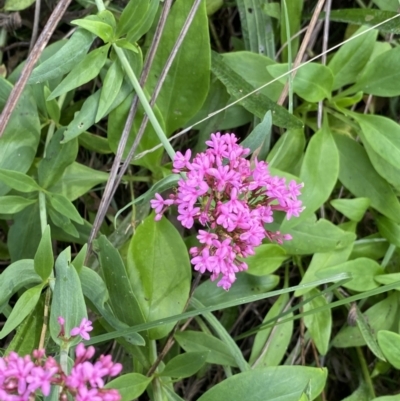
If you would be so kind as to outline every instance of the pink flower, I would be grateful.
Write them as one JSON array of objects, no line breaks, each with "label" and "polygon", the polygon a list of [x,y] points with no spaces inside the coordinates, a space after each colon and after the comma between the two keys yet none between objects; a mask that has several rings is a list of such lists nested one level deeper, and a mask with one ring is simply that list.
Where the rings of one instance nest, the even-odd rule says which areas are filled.
[{"label": "pink flower", "polygon": [[247,264],[241,259],[254,254],[254,249],[265,239],[279,243],[291,239],[291,235],[270,231],[266,225],[274,222],[274,211],[284,211],[287,219],[299,215],[303,209],[301,202],[297,198],[303,185],[291,180],[288,185],[283,177],[271,176],[267,162],[255,160],[252,164],[244,158],[250,151],[238,145],[236,135],[215,133],[206,143],[209,148],[204,152],[198,153],[190,163],[191,151],[187,150],[184,155],[178,151],[173,163],[174,172],[185,172],[186,176],[179,180],[176,194],[171,195],[168,204],[158,193],[151,204],[156,213],[156,220],[159,220],[167,207],[173,204],[178,208],[178,219],[185,228],[192,229],[195,224],[207,229],[199,229],[197,237],[201,245],[190,249],[191,261],[195,270],[201,273],[211,272],[211,280],[219,279],[218,284],[227,291],[236,279],[236,273],[247,269]]},{"label": "pink flower", "polygon": [[88,333],[93,330],[92,323],[91,321],[86,318],[83,318],[79,326],[72,329],[70,333],[71,336],[75,336],[80,335],[83,339],[87,340],[91,339]]}]

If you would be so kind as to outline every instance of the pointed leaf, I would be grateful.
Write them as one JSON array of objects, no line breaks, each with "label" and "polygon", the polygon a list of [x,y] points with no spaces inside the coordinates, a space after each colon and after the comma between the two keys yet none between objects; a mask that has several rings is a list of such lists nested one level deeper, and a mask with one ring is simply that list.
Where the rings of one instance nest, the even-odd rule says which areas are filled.
[{"label": "pointed leaf", "polygon": [[54,259],[51,240],[51,232],[48,224],[43,233],[36,253],[34,259],[34,267],[37,274],[42,277],[43,281],[48,279],[52,271],[54,263]]},{"label": "pointed leaf", "polygon": [[20,172],[11,170],[0,169],[0,181],[4,182],[4,183],[12,188],[25,193],[41,190],[41,187],[30,177]]},{"label": "pointed leaf", "polygon": [[37,202],[37,199],[29,199],[19,196],[11,195],[6,196],[0,196],[0,214],[14,214],[20,212],[28,206],[33,204]]},{"label": "pointed leaf", "polygon": [[197,373],[202,367],[206,363],[206,359],[208,355],[208,352],[188,352],[177,356],[170,360],[167,364],[164,369],[159,375],[162,376],[166,376],[176,378],[184,378],[189,377]]}]

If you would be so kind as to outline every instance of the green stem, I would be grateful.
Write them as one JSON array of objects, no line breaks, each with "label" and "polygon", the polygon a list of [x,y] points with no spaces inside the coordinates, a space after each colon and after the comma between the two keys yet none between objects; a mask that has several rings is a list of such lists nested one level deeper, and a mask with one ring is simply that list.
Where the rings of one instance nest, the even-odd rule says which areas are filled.
[{"label": "green stem", "polygon": [[164,132],[153,111],[148,101],[146,96],[141,87],[139,82],[136,77],[122,49],[117,46],[113,43],[113,47],[122,64],[129,79],[149,119],[160,141],[164,147],[169,156],[173,160],[175,156],[175,152]]},{"label": "green stem", "polygon": [[[159,378],[155,377],[154,377],[152,381],[153,396],[153,400],[156,401],[163,401],[163,394],[160,381],[159,382]],[[150,360],[153,364],[157,359],[157,351],[156,342],[155,340],[151,340],[149,344],[149,352]],[[157,367],[156,372],[159,371]]]},{"label": "green stem", "polygon": [[39,210],[41,229],[42,234],[47,226],[47,218],[46,201],[44,192],[40,191],[39,194]]},{"label": "green stem", "polygon": [[360,347],[356,347],[357,354],[359,359],[362,371],[363,376],[369,390],[371,398],[375,400],[376,397],[373,384],[368,368],[367,364],[362,351]]}]

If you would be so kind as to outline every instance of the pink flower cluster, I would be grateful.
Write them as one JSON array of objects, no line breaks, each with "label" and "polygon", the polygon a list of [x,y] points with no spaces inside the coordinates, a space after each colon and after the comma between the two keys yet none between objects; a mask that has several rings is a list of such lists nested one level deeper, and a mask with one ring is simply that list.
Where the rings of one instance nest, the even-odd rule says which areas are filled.
[{"label": "pink flower cluster", "polygon": [[[122,398],[116,389],[104,389],[104,378],[118,375],[122,369],[122,365],[118,363],[113,363],[110,355],[102,356],[94,363],[88,362],[94,355],[95,351],[94,347],[85,348],[81,342],[76,348],[76,358],[70,374],[66,375],[57,361],[52,356],[45,358],[45,350],[33,350],[32,357],[28,355],[22,357],[14,352],[0,359],[0,401],[29,401],[35,399],[35,395],[39,390],[44,397],[50,395],[51,385],[60,386],[59,400],[67,401],[70,394],[77,401],[118,401]],[[79,327],[91,322],[87,320]]]},{"label": "pink flower cluster", "polygon": [[244,157],[250,152],[238,144],[235,134],[224,134],[217,133],[211,135],[211,139],[205,142],[209,148],[204,152],[197,154],[191,162],[191,151],[187,150],[184,154],[177,152],[173,164],[173,172],[187,174],[178,181],[177,193],[170,195],[168,199],[163,199],[159,193],[150,203],[156,214],[156,220],[160,220],[164,211],[171,205],[176,205],[178,210],[178,219],[184,227],[191,229],[195,222],[209,230],[198,230],[197,238],[202,246],[190,248],[191,260],[195,270],[202,273],[211,272],[211,281],[221,277],[217,285],[228,290],[236,278],[236,273],[247,269],[247,265],[242,259],[254,254],[254,248],[260,245],[264,238],[280,243],[284,240],[292,239],[290,235],[268,230],[264,225],[274,222],[273,211],[284,211],[287,219],[300,214],[303,209],[301,202],[297,198],[303,185],[291,180],[287,186],[286,179],[271,175],[266,162],[255,160],[251,162]]}]

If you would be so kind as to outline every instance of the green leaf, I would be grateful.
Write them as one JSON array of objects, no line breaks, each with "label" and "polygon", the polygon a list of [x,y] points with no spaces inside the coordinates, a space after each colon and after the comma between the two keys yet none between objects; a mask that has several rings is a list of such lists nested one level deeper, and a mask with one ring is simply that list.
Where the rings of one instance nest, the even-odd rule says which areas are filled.
[{"label": "green leaf", "polygon": [[[59,123],[60,117],[60,108],[56,100],[54,98],[53,100],[47,101],[45,103],[46,110],[50,118],[57,124]],[[44,86],[43,89],[44,94],[43,92],[44,99],[47,99],[50,95],[51,91],[50,90],[47,86]],[[35,87],[34,90],[36,89],[37,90]]]},{"label": "green leaf", "polygon": [[79,238],[79,233],[78,231],[72,223],[70,219],[63,214],[59,213],[55,208],[49,207],[48,206],[47,211],[49,216],[52,222],[55,226],[59,227],[66,233],[72,236],[72,237]]},{"label": "green leaf", "polygon": [[83,224],[83,220],[74,206],[68,198],[61,194],[49,193],[45,195],[50,202],[52,207],[63,215],[79,224]]},{"label": "green leaf", "polygon": [[199,300],[204,306],[218,305],[225,302],[241,298],[248,295],[264,293],[271,290],[276,287],[279,281],[279,276],[271,275],[260,277],[245,273],[239,273],[234,284],[229,291],[222,291],[215,283],[208,280],[199,285],[196,289],[194,293],[195,298]]},{"label": "green leaf", "polygon": [[335,249],[343,248],[353,242],[355,238],[355,234],[348,232],[342,230],[325,219],[320,219],[316,222],[303,222],[289,230],[290,234],[292,235],[293,239],[289,241],[285,241],[282,246],[286,250],[288,254],[295,254],[300,255],[318,253],[329,252]]},{"label": "green leaf", "polygon": [[47,100],[53,99],[88,82],[97,76],[107,60],[107,56],[110,45],[108,44],[94,50],[88,54],[79,62],[53,91]]},{"label": "green leaf", "polygon": [[[260,93],[257,93],[251,96],[247,97],[238,102],[244,107],[253,114],[262,119],[268,110],[271,110],[273,117],[273,123],[279,127],[292,128],[302,128],[302,122],[292,115],[284,108],[278,105],[273,101]],[[236,73],[226,64],[221,56],[213,52],[212,55],[212,72],[226,87],[229,93],[236,99],[242,98],[256,89],[246,82],[241,76]]]},{"label": "green leaf", "polygon": [[129,35],[129,31],[137,29],[141,24],[146,15],[147,11],[149,7],[149,0],[139,1],[134,0],[130,0],[124,8],[117,25],[117,29],[116,34],[118,38],[126,34]]},{"label": "green leaf", "polygon": [[[374,26],[394,17],[398,15],[397,12],[384,11],[368,8],[363,9],[361,8],[356,8],[352,9],[332,10],[330,13],[330,20],[335,21],[342,22],[357,25],[361,25]],[[382,32],[387,33],[396,34],[400,33],[400,29],[399,24],[397,18],[390,21],[379,26],[378,29]]]},{"label": "green leaf", "polygon": [[43,232],[37,251],[34,258],[34,267],[37,274],[45,281],[48,279],[51,274],[53,267],[54,263],[54,259],[51,240],[51,234],[50,227],[48,224]]},{"label": "green leaf", "polygon": [[310,216],[329,199],[337,181],[339,173],[339,156],[336,145],[325,119],[322,129],[315,133],[309,142],[300,171],[300,181],[304,183],[299,199],[303,202],[305,209],[298,218],[293,218],[282,225],[283,230],[298,224],[306,219]]},{"label": "green leaf", "polygon": [[121,88],[124,77],[124,72],[118,60],[115,60],[110,66],[104,79],[103,85],[98,105],[95,121],[99,121],[106,113],[116,98]]},{"label": "green leaf", "polygon": [[344,135],[340,135],[334,134],[334,138],[340,154],[340,164],[339,179],[345,187],[357,197],[368,197],[371,201],[371,206],[387,217],[396,222],[400,222],[400,204],[390,185],[374,170],[363,147],[354,140]]},{"label": "green leaf", "polygon": [[153,24],[156,15],[160,5],[159,0],[149,0],[149,6],[146,13],[144,14],[144,18],[140,19],[140,23],[134,24],[130,28],[126,37],[129,42],[133,43],[137,42],[140,38],[150,30]]},{"label": "green leaf", "polygon": [[[309,63],[301,67],[296,73],[293,83],[293,90],[298,96],[311,103],[315,103],[323,100],[324,99],[330,99],[334,80],[333,72],[327,67],[323,65],[315,63]],[[288,72],[288,64],[275,64],[267,67],[268,72],[275,78],[278,78]],[[290,74],[285,75],[287,76],[281,78],[280,81],[285,84]]]},{"label": "green leaf", "polygon": [[[34,0],[7,0],[5,1],[4,10],[7,11],[18,11],[27,9],[28,7],[34,3]],[[8,18],[12,18],[10,17],[5,17]]]},{"label": "green leaf", "polygon": [[377,334],[378,343],[383,353],[388,361],[392,365],[397,369],[400,369],[400,335],[396,333],[390,331],[384,330],[380,330]]},{"label": "green leaf", "polygon": [[17,352],[20,356],[31,354],[34,349],[37,349],[40,339],[41,333],[43,326],[44,297],[42,295],[33,312],[29,314],[17,328],[16,332],[4,353],[4,355],[8,355],[12,352]]},{"label": "green leaf", "polygon": [[[302,19],[301,17],[303,8],[304,0],[300,0],[298,1],[286,1],[284,5],[282,2],[280,9],[279,22],[280,20],[280,33],[281,43],[285,43],[289,44],[282,49],[282,59],[287,63],[289,56],[289,45],[291,48],[291,57],[293,58],[296,53],[297,53],[299,45],[299,37],[295,34],[301,30]],[[287,9],[287,14],[285,9],[285,8]]]},{"label": "green leaf", "polygon": [[331,311],[328,306],[328,303],[325,296],[317,296],[319,294],[319,290],[315,289],[311,289],[304,298],[304,302],[309,298],[316,296],[308,302],[304,304],[303,311],[307,312],[320,307],[326,307],[326,309],[309,315],[304,317],[304,323],[310,333],[312,339],[321,355],[326,355],[328,351],[330,338],[332,327],[332,320]]},{"label": "green leaf", "polygon": [[343,199],[335,199],[330,201],[331,205],[337,210],[341,213],[348,218],[353,221],[359,222],[363,217],[366,211],[370,205],[370,198],[365,198]]},{"label": "green leaf", "polygon": [[[183,309],[189,295],[191,276],[191,269],[187,250],[182,238],[174,226],[165,218],[157,222],[154,221],[154,214],[150,214],[137,229],[130,243],[128,254],[128,275],[133,290],[136,295],[147,322],[180,313]],[[174,325],[166,325],[150,331],[150,338],[155,339],[165,337]]]},{"label": "green leaf", "polygon": [[[60,330],[60,326],[57,320],[61,315],[65,320],[65,336],[70,338],[70,332],[72,328],[79,326],[83,318],[87,318],[87,313],[80,280],[77,271],[70,262],[70,247],[59,254],[55,264],[56,277],[52,300],[50,318],[50,333],[53,340],[56,344],[60,345],[63,340],[58,337]],[[71,346],[81,341],[81,337],[71,340]]]},{"label": "green leaf", "polygon": [[[232,52],[221,54],[224,65],[225,64],[233,71],[248,83],[253,88],[258,88],[273,80],[273,76],[268,71],[268,67],[277,63],[273,59],[261,54],[257,54],[247,51],[239,51],[237,52]],[[277,101],[283,89],[283,85],[280,81],[275,81],[262,88],[259,92],[277,103]],[[252,74],[248,74],[250,70]]]},{"label": "green leaf", "polygon": [[83,29],[78,28],[64,46],[52,56],[42,63],[37,66],[33,71],[28,82],[30,84],[38,84],[46,81],[50,81],[63,76],[69,72],[74,67],[82,61],[89,49],[95,37],[93,34]]},{"label": "green leaf", "polygon": [[397,247],[400,247],[400,226],[391,220],[383,216],[378,216],[376,220],[380,234],[385,238],[392,244],[393,244]]},{"label": "green leaf", "polygon": [[20,212],[28,206],[33,204],[37,202],[37,199],[29,199],[19,196],[11,195],[6,196],[0,196],[0,214],[14,214]]},{"label": "green leaf", "polygon": [[[378,32],[377,30],[371,30],[348,42],[342,45],[339,49],[333,56],[328,65],[334,75],[333,91],[351,83],[355,82],[358,76],[372,55]],[[366,27],[362,27],[354,34],[356,35],[365,31]],[[361,11],[359,8],[357,11]]]},{"label": "green leaf", "polygon": [[294,173],[295,168],[302,159],[306,142],[303,129],[291,129],[293,130],[288,130],[282,135],[281,135],[269,154],[267,158],[270,167],[276,168],[285,172]]},{"label": "green leaf", "polygon": [[187,352],[203,352],[207,354],[206,361],[207,363],[237,367],[237,365],[235,360],[231,354],[227,345],[217,338],[209,334],[201,332],[186,330],[187,331],[175,333],[174,337],[181,347]]},{"label": "green leaf", "polygon": [[71,24],[79,26],[94,34],[100,38],[106,43],[112,40],[114,35],[113,28],[109,25],[107,23],[96,20],[94,20],[93,16],[89,16],[90,18],[80,19],[71,21]]},{"label": "green leaf", "polygon": [[134,292],[129,279],[127,270],[120,255],[106,237],[102,235],[95,244],[96,253],[98,253],[102,274],[110,296],[110,304],[115,315],[119,320],[130,326],[145,322],[143,314],[142,307],[138,298],[138,294]]},{"label": "green leaf", "polygon": [[245,261],[249,268],[248,272],[253,275],[261,276],[269,274],[275,272],[283,263],[288,257],[285,250],[280,245],[274,244],[263,244],[255,249],[255,255],[247,257]]},{"label": "green leaf", "polygon": [[357,113],[351,113],[351,116],[360,124],[361,130],[359,133],[370,160],[376,171],[391,184],[400,188],[400,169],[398,165],[398,161],[400,156],[400,127],[397,123],[390,119],[385,117],[372,115],[364,115]]},{"label": "green leaf", "polygon": [[197,401],[219,401],[222,399],[228,399],[231,401],[242,401],[248,398],[251,393],[251,401],[279,401],[283,400],[288,401],[298,401],[307,386],[311,387],[311,395],[310,400],[314,400],[322,391],[324,387],[327,375],[327,370],[325,369],[297,366],[280,366],[276,367],[269,367],[250,371],[237,374],[217,384],[201,396]]},{"label": "green leaf", "polygon": [[[268,366],[278,366],[287,351],[293,331],[293,321],[289,321],[285,323],[279,324],[279,318],[276,326],[261,330],[256,334],[249,361],[253,369],[258,368],[256,369],[264,368]],[[280,315],[289,305],[289,294],[282,294],[274,303],[263,320],[265,322]],[[292,317],[293,313],[289,313],[285,317]]]},{"label": "green leaf", "polygon": [[[376,333],[381,330],[389,330],[397,319],[398,301],[396,293],[393,293],[381,301],[376,303],[365,312],[364,315],[366,321],[375,334]],[[366,342],[358,326],[344,326],[332,341],[332,345],[338,348],[343,348],[366,345]]]},{"label": "green leaf", "polygon": [[29,315],[36,305],[39,299],[44,284],[42,283],[38,285],[27,290],[20,296],[13,309],[11,313],[0,332],[0,339],[4,338],[7,335],[12,331]]},{"label": "green leaf", "polygon": [[53,136],[47,147],[45,157],[40,162],[38,166],[38,181],[41,187],[46,189],[59,182],[67,167],[73,163],[77,157],[79,145],[76,139],[65,144],[60,143],[66,128],[60,128]]},{"label": "green leaf", "polygon": [[189,377],[197,373],[204,365],[209,352],[187,352],[171,359],[167,364],[164,369],[159,375],[162,376],[166,376],[176,378],[184,378]]},{"label": "green leaf", "polygon": [[357,81],[354,90],[362,90],[363,92],[377,96],[392,97],[400,95],[400,85],[398,82],[400,75],[398,68],[396,68],[398,59],[400,54],[400,49],[397,47],[378,55],[371,63],[369,63]]},{"label": "green leaf", "polygon": [[[249,155],[253,153],[256,149],[261,148],[266,141],[267,141],[270,136],[272,125],[272,116],[270,111],[267,112],[262,120],[252,131],[240,144],[242,147],[251,149]],[[258,157],[261,159],[263,157]]]},{"label": "green leaf", "polygon": [[41,228],[39,214],[39,206],[37,201],[36,203],[27,207],[23,210],[13,216],[14,221],[8,233],[7,243],[12,262],[22,259],[33,258],[39,245],[40,237],[39,235],[32,235],[32,233],[41,233]]},{"label": "green leaf", "polygon": [[1,167],[0,172],[0,181],[4,182],[4,183],[12,188],[17,190],[21,192],[27,193],[41,190],[41,187],[30,177],[20,172],[16,171],[3,169]]},{"label": "green leaf", "polygon": [[52,186],[49,190],[54,193],[59,193],[65,196],[71,201],[73,201],[88,192],[92,188],[97,185],[106,182],[109,176],[109,174],[105,172],[93,169],[82,164],[74,162],[66,168],[63,175],[59,181]]},{"label": "green leaf", "polygon": [[[312,258],[310,263],[302,279],[300,284],[306,284],[317,280],[317,272],[327,267],[334,266],[343,263],[347,261],[352,251],[353,247],[353,243],[351,243],[345,247],[331,252],[321,253],[315,253]],[[311,289],[302,289],[296,291],[295,294],[296,297],[306,294]]]},{"label": "green leaf", "polygon": [[319,277],[329,277],[338,273],[343,272],[351,274],[352,278],[351,280],[343,284],[344,287],[358,292],[368,291],[378,287],[379,285],[373,278],[379,274],[383,274],[383,268],[376,262],[367,258],[359,258],[341,264],[323,269],[316,275]]},{"label": "green leaf", "polygon": [[118,390],[121,396],[121,401],[130,401],[139,397],[146,389],[152,380],[152,377],[147,377],[141,374],[137,373],[127,373],[129,374],[122,375],[106,384],[105,388],[111,389],[110,388]]},{"label": "green leaf", "polygon": [[107,139],[98,135],[89,132],[85,131],[80,134],[79,139],[79,145],[87,149],[95,152],[101,154],[108,154],[112,153],[108,143]]},{"label": "green leaf", "polygon": [[376,276],[375,279],[377,282],[384,285],[399,282],[399,287],[394,289],[399,290],[400,290],[400,273],[392,273],[390,274],[385,274]]},{"label": "green leaf", "polygon": [[10,297],[22,288],[29,286],[33,284],[38,284],[42,282],[41,277],[35,272],[34,267],[34,261],[31,259],[22,259],[9,265],[2,273],[0,276],[0,307],[4,305],[8,301]]},{"label": "green leaf", "polygon": [[[178,129],[184,126],[187,121],[196,114],[205,100],[209,89],[210,69],[210,58],[209,29],[205,2],[201,2],[188,31],[181,45],[157,99],[156,103],[165,121],[166,134],[169,135]],[[185,22],[193,2],[185,0],[176,0],[173,4],[166,23],[150,72],[146,85],[147,92],[152,94],[168,58]]]}]

